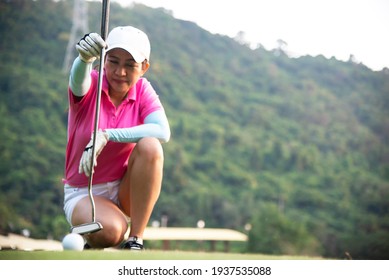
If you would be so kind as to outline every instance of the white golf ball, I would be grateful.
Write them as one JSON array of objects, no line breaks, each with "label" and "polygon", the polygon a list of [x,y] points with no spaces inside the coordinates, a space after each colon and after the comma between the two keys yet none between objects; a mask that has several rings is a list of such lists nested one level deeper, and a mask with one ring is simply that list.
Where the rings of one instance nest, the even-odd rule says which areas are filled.
[{"label": "white golf ball", "polygon": [[84,240],[82,236],[76,233],[70,233],[65,236],[62,241],[62,245],[64,250],[71,250],[78,251],[82,251],[84,247]]}]

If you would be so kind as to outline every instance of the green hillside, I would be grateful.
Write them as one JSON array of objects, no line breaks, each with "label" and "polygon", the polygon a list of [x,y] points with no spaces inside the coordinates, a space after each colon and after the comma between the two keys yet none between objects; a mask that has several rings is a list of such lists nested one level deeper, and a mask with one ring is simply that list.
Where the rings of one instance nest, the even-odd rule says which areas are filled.
[{"label": "green hillside", "polygon": [[[246,224],[251,224],[247,251],[269,254],[289,254],[344,258],[347,251],[354,259],[389,259],[389,94],[389,70],[373,71],[361,64],[317,57],[290,58],[280,50],[251,49],[228,37],[211,34],[193,23],[176,19],[167,11],[138,5],[132,8],[123,8],[112,2],[109,26],[134,25],[148,33],[152,44],[151,67],[147,75],[165,106],[172,130],[172,140],[165,145],[165,170],[163,190],[152,217],[156,221],[167,215],[169,226],[195,226],[199,219],[205,220],[206,227],[226,227],[243,231]],[[35,238],[51,236],[59,240],[69,229],[62,211],[62,181],[66,138],[68,74],[61,71],[71,28],[73,1],[27,0],[0,0],[0,187],[0,232],[18,231],[27,227]],[[100,32],[101,2],[88,2],[90,32]]]}]

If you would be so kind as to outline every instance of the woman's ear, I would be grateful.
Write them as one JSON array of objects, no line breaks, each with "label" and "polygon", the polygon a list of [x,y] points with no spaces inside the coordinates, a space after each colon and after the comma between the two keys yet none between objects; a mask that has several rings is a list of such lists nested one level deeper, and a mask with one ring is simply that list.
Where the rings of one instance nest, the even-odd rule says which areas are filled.
[{"label": "woman's ear", "polygon": [[142,64],[142,70],[143,74],[141,75],[144,75],[148,70],[150,66],[150,64],[146,59]]}]

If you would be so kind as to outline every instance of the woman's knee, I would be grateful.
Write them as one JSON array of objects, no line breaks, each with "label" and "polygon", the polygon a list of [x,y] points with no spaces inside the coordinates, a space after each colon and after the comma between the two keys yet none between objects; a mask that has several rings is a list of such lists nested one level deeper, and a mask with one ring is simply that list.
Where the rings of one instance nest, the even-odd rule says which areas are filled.
[{"label": "woman's knee", "polygon": [[127,229],[127,225],[123,223],[121,219],[119,220],[114,218],[107,222],[103,222],[103,229],[96,233],[92,234],[87,237],[88,244],[96,248],[103,248],[116,246],[120,244],[123,240]]},{"label": "woman's knee", "polygon": [[159,140],[155,138],[149,137],[140,140],[137,144],[135,150],[136,148],[136,153],[144,158],[152,161],[157,160],[163,160],[163,151],[162,146]]}]

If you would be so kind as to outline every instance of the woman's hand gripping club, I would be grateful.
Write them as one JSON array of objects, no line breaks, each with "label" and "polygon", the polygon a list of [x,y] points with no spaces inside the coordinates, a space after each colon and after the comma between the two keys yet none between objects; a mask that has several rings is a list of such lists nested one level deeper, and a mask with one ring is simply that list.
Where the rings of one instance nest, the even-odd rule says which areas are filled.
[{"label": "woman's hand gripping club", "polygon": [[[93,174],[94,170],[90,170],[91,166],[93,142],[93,132],[90,141],[85,148],[80,161],[79,166],[79,172],[80,174],[84,173],[87,177],[89,177],[92,171]],[[107,133],[102,131],[103,130],[99,130],[96,134],[95,149],[95,154],[94,159],[93,168],[96,167],[97,163],[97,157],[101,152],[107,143],[109,138]]]}]

